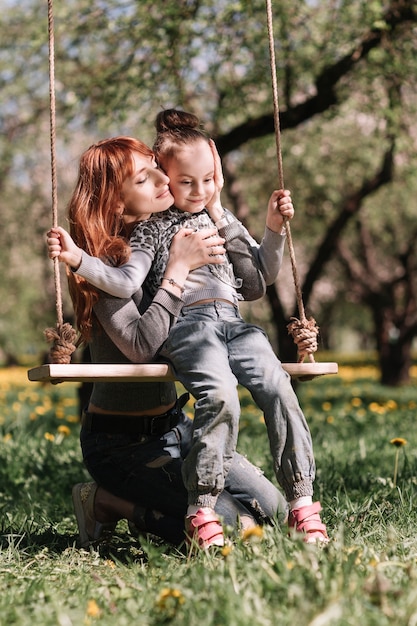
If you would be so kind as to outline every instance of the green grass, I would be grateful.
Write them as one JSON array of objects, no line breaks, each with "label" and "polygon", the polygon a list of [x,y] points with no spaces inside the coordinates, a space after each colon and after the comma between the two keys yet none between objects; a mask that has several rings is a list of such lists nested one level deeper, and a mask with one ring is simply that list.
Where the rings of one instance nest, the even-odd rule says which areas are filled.
[{"label": "green grass", "polygon": [[[0,370],[0,624],[27,626],[131,625],[238,626],[383,626],[391,624],[412,626],[417,624],[417,433],[415,427],[417,392],[416,384],[398,389],[382,388],[376,381],[373,369],[341,368],[341,375],[325,377],[299,385],[297,391],[311,429],[317,462],[316,498],[322,501],[324,518],[333,541],[323,550],[286,537],[285,529],[266,529],[262,538],[253,538],[246,543],[235,542],[231,551],[225,555],[201,554],[189,560],[171,548],[150,542],[140,545],[128,534],[126,523],[120,523],[112,543],[95,551],[80,551],[75,548],[76,530],[70,495],[72,484],[87,479],[79,451],[76,391],[75,385],[44,386],[26,382],[26,374],[20,370]],[[242,390],[242,415],[239,449],[272,476],[272,467],[264,425],[248,394]],[[389,441],[402,437],[408,443],[397,448]],[[398,468],[394,482],[394,465],[398,453]]]}]

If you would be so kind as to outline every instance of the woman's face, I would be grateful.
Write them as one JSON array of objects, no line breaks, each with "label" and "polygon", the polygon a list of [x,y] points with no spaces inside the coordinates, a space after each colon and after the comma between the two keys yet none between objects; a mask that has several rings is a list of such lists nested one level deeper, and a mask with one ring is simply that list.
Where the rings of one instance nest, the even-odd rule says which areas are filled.
[{"label": "woman's face", "polygon": [[203,210],[213,196],[215,190],[214,175],[214,160],[209,144],[202,139],[180,148],[166,164],[165,170],[170,180],[170,190],[174,197],[174,205],[182,211],[197,213]]},{"label": "woman's face", "polygon": [[135,153],[133,155],[134,167],[132,175],[125,180],[122,186],[121,198],[123,207],[123,220],[127,224],[147,219],[154,213],[161,212],[169,208],[173,203],[173,198],[168,187],[169,179],[158,167],[154,159],[150,157],[145,157]]}]

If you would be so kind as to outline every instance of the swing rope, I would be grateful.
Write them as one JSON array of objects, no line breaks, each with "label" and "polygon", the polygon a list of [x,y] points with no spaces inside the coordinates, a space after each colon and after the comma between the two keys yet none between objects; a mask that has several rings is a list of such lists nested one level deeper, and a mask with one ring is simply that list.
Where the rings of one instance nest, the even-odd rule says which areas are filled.
[{"label": "swing rope", "polygon": [[[292,237],[288,218],[285,218],[284,222],[291,263],[294,283],[295,286],[299,318],[291,317],[291,322],[287,327],[289,333],[293,338],[298,350],[298,362],[302,363],[307,356],[311,363],[315,363],[313,353],[317,351],[317,340],[319,329],[313,317],[307,320],[304,307],[301,288],[299,280]],[[282,157],[281,142],[281,135],[279,115],[279,106],[275,52],[273,28],[273,24],[271,0],[266,0],[266,7],[271,73],[273,98],[275,134],[279,188],[284,190],[284,181]],[[302,351],[298,345],[302,342],[308,346],[303,345]]]},{"label": "swing rope", "polygon": [[[72,354],[76,348],[75,342],[76,338],[76,332],[69,323],[64,323],[63,313],[62,294],[60,276],[59,262],[58,258],[54,258],[54,280],[56,304],[56,310],[57,322],[55,327],[45,329],[44,334],[47,341],[53,344],[50,349],[49,358],[52,363],[70,363]],[[50,139],[51,161],[52,205],[52,224],[54,228],[58,226],[57,176],[56,157],[56,115],[55,92],[54,31],[53,5],[52,0],[48,0],[48,31],[49,53],[49,86],[50,108]]]}]

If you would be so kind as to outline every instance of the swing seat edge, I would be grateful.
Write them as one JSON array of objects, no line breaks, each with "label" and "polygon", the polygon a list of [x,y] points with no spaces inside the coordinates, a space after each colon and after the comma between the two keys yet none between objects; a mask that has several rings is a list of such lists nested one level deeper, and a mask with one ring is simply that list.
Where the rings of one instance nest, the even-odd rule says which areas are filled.
[{"label": "swing seat edge", "polygon": [[[45,364],[29,369],[27,373],[29,381],[34,382],[100,382],[164,382],[176,380],[173,372],[169,365],[165,364],[83,364],[71,363],[69,364]],[[338,373],[338,363],[313,362],[315,363],[282,363],[283,368],[293,378],[312,378],[319,376]]]}]

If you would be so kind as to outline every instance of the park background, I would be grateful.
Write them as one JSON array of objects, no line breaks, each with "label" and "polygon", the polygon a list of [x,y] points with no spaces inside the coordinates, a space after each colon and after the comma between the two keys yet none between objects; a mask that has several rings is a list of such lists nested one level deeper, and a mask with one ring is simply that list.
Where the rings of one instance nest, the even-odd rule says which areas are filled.
[{"label": "park background", "polygon": [[[320,325],[318,360],[338,360],[340,373],[296,386],[312,431],[319,470],[316,487],[333,540],[327,551],[316,551],[289,539],[279,528],[266,531],[264,537],[252,537],[218,560],[203,555],[192,562],[152,542],[134,543],[123,526],[111,547],[89,553],[74,549],[76,531],[69,495],[72,483],[87,479],[77,441],[79,413],[77,386],[28,384],[25,368],[40,363],[48,349],[42,331],[56,321],[53,267],[45,252],[45,233],[51,223],[51,198],[47,2],[36,0],[1,0],[0,45],[0,256],[1,444],[0,623],[15,624],[186,624],[307,624],[314,626],[417,624],[416,460],[417,440],[414,430],[417,401],[414,345],[417,332],[416,111],[416,3],[410,0],[272,1],[280,104],[285,185],[292,191],[296,214],[291,227],[306,310]],[[65,0],[54,4],[59,222],[66,226],[65,206],[75,180],[79,154],[94,141],[117,134],[136,135],[152,145],[155,115],[162,108],[177,106],[198,114],[215,140],[222,157],[225,177],[224,202],[258,240],[262,237],[267,199],[278,181],[265,8],[263,1],[201,1]],[[295,348],[285,326],[297,310],[288,253],[278,279],[260,302],[241,305],[246,319],[263,325],[283,362],[295,360]],[[262,416],[242,390],[240,449],[272,476]],[[65,317],[73,315],[62,275]]]}]

